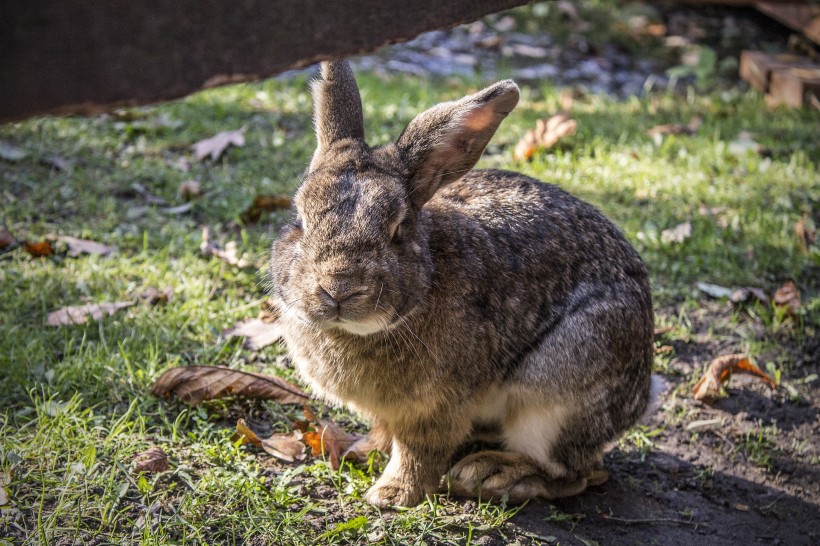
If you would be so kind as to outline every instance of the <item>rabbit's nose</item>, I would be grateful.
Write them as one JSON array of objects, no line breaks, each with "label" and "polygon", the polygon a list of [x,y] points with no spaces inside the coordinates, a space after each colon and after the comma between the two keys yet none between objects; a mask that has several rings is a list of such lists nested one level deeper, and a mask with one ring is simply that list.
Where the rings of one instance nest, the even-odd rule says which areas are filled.
[{"label": "rabbit's nose", "polygon": [[355,289],[341,286],[326,285],[319,284],[320,297],[329,305],[336,307],[348,300],[356,296],[363,294],[363,292]]}]

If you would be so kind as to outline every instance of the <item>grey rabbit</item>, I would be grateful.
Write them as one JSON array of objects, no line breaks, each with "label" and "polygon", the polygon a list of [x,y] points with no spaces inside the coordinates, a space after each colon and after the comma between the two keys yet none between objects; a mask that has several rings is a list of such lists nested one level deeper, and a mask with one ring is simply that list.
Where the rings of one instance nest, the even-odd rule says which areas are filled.
[{"label": "grey rabbit", "polygon": [[[648,406],[653,356],[653,315],[647,268],[621,232],[595,208],[554,186],[520,174],[498,170],[471,170],[501,122],[519,102],[519,87],[507,79],[457,101],[439,104],[414,118],[394,143],[372,148],[365,143],[361,99],[352,69],[345,60],[322,63],[321,78],[313,83],[314,117],[318,145],[294,199],[296,215],[273,242],[270,263],[271,299],[278,310],[288,351],[300,374],[319,395],[331,403],[342,404],[372,419],[375,445],[391,453],[388,465],[364,498],[376,507],[416,505],[428,494],[449,490],[455,494],[520,502],[535,496],[550,498],[573,495],[607,480],[602,457],[606,446],[637,421]],[[447,470],[458,447],[475,437],[494,440],[502,447],[470,454]]]}]

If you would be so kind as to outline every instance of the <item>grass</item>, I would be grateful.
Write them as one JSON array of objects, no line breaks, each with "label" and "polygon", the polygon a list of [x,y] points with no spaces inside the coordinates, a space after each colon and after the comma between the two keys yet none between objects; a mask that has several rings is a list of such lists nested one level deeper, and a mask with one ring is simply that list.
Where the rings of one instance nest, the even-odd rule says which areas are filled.
[{"label": "grass", "polygon": [[[0,255],[0,466],[10,500],[0,516],[0,543],[52,544],[427,543],[465,544],[488,532],[516,536],[505,523],[515,511],[496,505],[441,499],[396,512],[379,512],[359,500],[379,470],[345,467],[336,472],[321,460],[293,467],[276,464],[263,453],[231,441],[232,426],[238,416],[276,430],[287,430],[299,409],[242,401],[217,401],[194,408],[155,399],[147,391],[158,374],[172,366],[201,363],[293,376],[280,362],[281,347],[253,354],[219,333],[238,320],[254,315],[264,297],[262,274],[199,256],[200,225],[209,225],[213,240],[231,241],[260,262],[287,213],[274,213],[255,225],[243,225],[239,217],[257,193],[293,193],[312,151],[310,100],[304,75],[285,78],[206,91],[174,103],[93,118],[43,118],[0,127],[0,140],[26,151],[25,159],[0,162],[0,221],[19,239],[37,241],[50,234],[84,237],[117,246],[114,257],[33,257],[20,248]],[[704,300],[694,283],[760,287],[770,292],[792,277],[802,291],[802,314],[785,330],[799,344],[816,335],[820,308],[818,251],[805,252],[792,230],[805,211],[820,210],[817,131],[820,115],[816,110],[769,110],[757,94],[736,89],[714,94],[657,93],[620,102],[599,96],[584,96],[572,106],[579,132],[528,164],[514,161],[510,152],[523,131],[559,109],[559,88],[524,88],[521,105],[502,126],[480,165],[513,169],[558,184],[603,209],[638,248],[651,270],[659,323],[675,327],[671,335],[683,340]],[[427,81],[410,77],[360,76],[370,143],[388,142],[419,110],[478,88],[479,81]],[[133,299],[147,286],[174,288],[172,301],[155,307],[141,302],[115,316],[83,325],[58,328],[45,326],[45,314],[64,305]],[[784,330],[782,315],[760,303],[740,311],[765,333],[747,335],[749,348],[761,355],[773,350]],[[134,182],[175,205],[180,182],[199,179],[205,192],[188,214],[169,215],[128,190]],[[189,145],[216,132],[246,127],[246,146],[231,149],[217,162],[195,162]],[[132,455],[157,444],[169,455],[171,471],[154,475],[133,473]],[[696,136],[650,139],[645,130],[662,123],[686,123],[696,114],[705,119]],[[687,221],[692,223],[692,235],[681,244],[664,243],[661,232]],[[638,428],[623,442],[624,449],[651,450],[651,433]],[[743,449],[758,464],[768,464],[761,438],[749,435]],[[769,152],[737,151],[732,144],[745,130]],[[61,171],[43,161],[54,154],[74,162],[71,170]],[[794,356],[771,358],[787,374]],[[361,421],[338,411],[350,427],[364,428]]]}]

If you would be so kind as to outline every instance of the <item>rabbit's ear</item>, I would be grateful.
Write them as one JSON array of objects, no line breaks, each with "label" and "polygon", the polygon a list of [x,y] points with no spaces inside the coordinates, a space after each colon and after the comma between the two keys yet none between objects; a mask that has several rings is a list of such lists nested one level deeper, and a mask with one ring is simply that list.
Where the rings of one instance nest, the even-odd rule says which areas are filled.
[{"label": "rabbit's ear", "polygon": [[321,78],[311,84],[314,106],[314,121],[317,140],[317,148],[313,156],[309,170],[313,171],[319,158],[335,141],[345,138],[364,139],[363,115],[360,94],[352,69],[347,61],[326,61],[321,64]]},{"label": "rabbit's ear", "polygon": [[519,89],[513,81],[504,80],[460,100],[440,104],[416,116],[400,136],[396,144],[411,173],[408,190],[412,204],[420,208],[440,188],[459,179],[475,165],[500,124],[516,105],[519,99]]}]

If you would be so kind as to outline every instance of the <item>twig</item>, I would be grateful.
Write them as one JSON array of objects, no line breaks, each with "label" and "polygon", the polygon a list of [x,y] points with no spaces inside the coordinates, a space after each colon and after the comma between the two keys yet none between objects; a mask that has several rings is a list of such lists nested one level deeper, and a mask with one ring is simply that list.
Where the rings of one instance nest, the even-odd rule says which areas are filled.
[{"label": "twig", "polygon": [[686,520],[670,518],[639,519],[623,518],[601,514],[604,519],[626,524],[645,524],[666,523],[673,524],[694,525],[696,529],[699,525],[707,526],[707,524],[690,520]]}]

